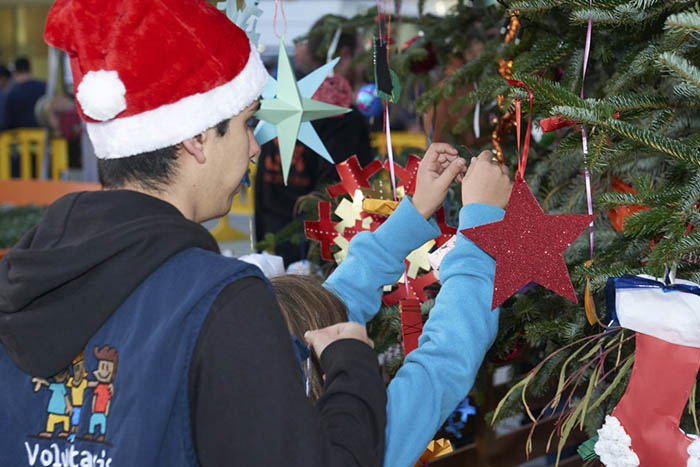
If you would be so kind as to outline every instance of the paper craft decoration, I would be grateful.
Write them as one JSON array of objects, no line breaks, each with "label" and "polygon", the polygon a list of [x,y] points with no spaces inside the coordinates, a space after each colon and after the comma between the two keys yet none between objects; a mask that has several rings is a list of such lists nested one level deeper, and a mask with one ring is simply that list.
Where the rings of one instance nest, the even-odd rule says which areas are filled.
[{"label": "paper craft decoration", "polygon": [[404,354],[406,356],[418,347],[418,341],[423,329],[423,324],[421,312],[421,302],[416,299],[402,299],[399,303],[401,320]]},{"label": "paper craft decoration", "polygon": [[387,216],[391,215],[398,206],[399,203],[394,201],[380,199],[364,198],[362,203],[362,207],[364,211],[369,213],[383,216]]},{"label": "paper craft decoration", "polygon": [[[415,193],[415,187],[417,172],[421,159],[414,155],[410,155],[405,168],[394,162],[394,170],[398,180],[397,185],[403,186],[405,194],[412,195]],[[390,162],[387,158],[384,163],[384,169],[388,171],[390,168]]]},{"label": "paper craft decoration", "polygon": [[381,161],[373,161],[364,168],[360,167],[357,156],[354,155],[343,162],[336,164],[336,170],[341,180],[340,183],[328,187],[327,191],[330,196],[335,198],[344,194],[354,194],[356,190],[362,188],[371,189],[372,187],[369,181],[370,177],[378,172],[382,167]]},{"label": "paper craft decoration", "polygon": [[331,246],[334,242],[335,238],[340,235],[335,229],[336,223],[331,220],[330,202],[326,201],[319,201],[318,204],[319,221],[304,221],[305,231],[307,238],[321,242],[321,257],[325,260],[332,261],[333,257],[331,253]]},{"label": "paper craft decoration", "polygon": [[426,463],[437,458],[447,454],[453,452],[452,446],[449,440],[443,438],[439,438],[441,439],[431,441],[427,448],[418,460],[415,465],[415,467],[424,467]]},{"label": "paper craft decoration", "polygon": [[[392,94],[393,88],[391,76],[388,61],[388,57],[387,42],[376,36],[374,38],[374,55],[375,77],[375,82],[378,96],[389,99]],[[389,97],[381,96],[381,93]]]},{"label": "paper craft decoration", "polygon": [[563,256],[563,253],[592,221],[598,215],[573,214],[549,215],[545,214],[523,178],[516,174],[510,198],[506,207],[504,220],[460,231],[496,260],[495,282],[492,304],[494,309],[530,282],[535,282],[572,301],[578,303]]},{"label": "paper craft decoration", "polygon": [[430,271],[431,267],[428,256],[430,251],[435,244],[435,240],[430,240],[418,248],[412,251],[406,258],[406,262],[408,266],[407,271],[408,277],[414,279],[421,268],[425,271]]},{"label": "paper craft decoration", "polygon": [[428,260],[434,272],[436,279],[440,280],[439,274],[439,270],[441,262],[448,252],[452,250],[455,246],[456,242],[456,235],[453,235],[449,240],[428,256]]},{"label": "paper craft decoration", "polygon": [[255,115],[260,121],[255,130],[256,140],[262,145],[277,137],[279,146],[284,183],[286,184],[297,139],[329,162],[335,163],[310,122],[317,119],[326,118],[349,112],[349,109],[310,99],[339,59],[334,60],[312,72],[297,83],[283,41],[281,39],[278,60],[278,80],[270,77],[262,95],[261,106]]},{"label": "paper craft decoration", "polygon": [[[217,8],[225,12],[228,18],[243,30],[245,31],[252,44],[257,47],[259,43],[260,34],[256,30],[258,19],[262,14],[263,10],[259,8],[259,0],[248,0],[246,3],[241,0],[227,0],[226,2],[217,2]],[[251,18],[254,18],[252,25],[248,25]],[[241,9],[241,3],[245,4]]]},{"label": "paper craft decoration", "polygon": [[415,279],[407,278],[407,284],[399,284],[396,290],[388,294],[383,296],[382,301],[387,307],[393,305],[405,298],[413,298],[425,302],[427,297],[423,289],[437,281],[432,271]]},{"label": "paper craft decoration", "polygon": [[444,207],[441,206],[435,213],[435,219],[439,229],[441,233],[435,240],[438,247],[442,246],[449,241],[455,236],[457,232],[457,228],[449,225],[446,223]]},{"label": "paper craft decoration", "polygon": [[375,36],[374,41],[373,55],[374,61],[374,73],[376,88],[376,95],[380,98],[390,102],[398,102],[400,95],[400,82],[397,74],[389,68],[387,48],[387,43],[381,38]]},{"label": "paper craft decoration", "polygon": [[679,430],[680,418],[695,383],[700,364],[700,287],[695,283],[679,280],[674,284],[668,285],[649,276],[626,276],[609,279],[606,289],[612,309],[623,327],[636,331],[634,361],[629,383],[622,398],[599,432],[595,450],[604,466],[700,466],[700,440]]},{"label": "paper craft decoration", "polygon": [[[383,168],[387,170],[390,166],[375,160],[362,169],[356,156],[336,165],[341,182],[328,188],[328,192],[333,198],[349,193],[353,200],[341,199],[334,213],[342,220],[338,222],[331,221],[331,202],[319,202],[319,219],[314,221],[304,221],[307,238],[321,242],[321,258],[330,261],[334,259],[339,264],[346,258],[350,241],[355,235],[363,231],[375,231],[397,207],[400,202],[387,199],[384,187],[388,183],[382,178],[388,171],[383,171],[369,182],[371,178]],[[411,252],[406,259],[407,270],[394,291],[392,285],[385,286],[385,291],[389,293],[383,297],[384,304],[391,305],[399,302],[403,299],[415,299],[421,303],[427,300],[424,288],[436,282],[437,278],[430,269],[429,252],[435,244],[441,245],[456,233],[457,229],[446,224],[444,209],[440,208],[436,213],[437,222],[441,232],[439,236]],[[420,159],[412,155],[405,168],[395,163],[394,168],[401,182],[413,191],[415,187],[415,177]],[[402,198],[407,194],[403,184],[396,189],[397,198]],[[331,253],[333,244],[337,246],[336,253]],[[429,271],[419,277],[420,270]]]}]

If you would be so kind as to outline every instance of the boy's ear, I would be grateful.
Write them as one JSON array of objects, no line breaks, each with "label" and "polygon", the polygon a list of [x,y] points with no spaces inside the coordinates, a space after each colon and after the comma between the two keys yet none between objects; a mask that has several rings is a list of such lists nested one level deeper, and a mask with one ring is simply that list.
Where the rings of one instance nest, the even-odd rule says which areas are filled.
[{"label": "boy's ear", "polygon": [[205,134],[201,133],[191,138],[189,138],[183,141],[182,144],[186,154],[195,158],[198,163],[203,164],[206,162],[206,157],[204,153],[204,144]]}]

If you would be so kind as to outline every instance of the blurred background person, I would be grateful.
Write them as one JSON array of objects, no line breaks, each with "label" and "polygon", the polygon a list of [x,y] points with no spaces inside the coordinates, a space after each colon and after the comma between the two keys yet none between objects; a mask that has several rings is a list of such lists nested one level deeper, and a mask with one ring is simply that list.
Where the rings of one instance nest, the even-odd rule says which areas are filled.
[{"label": "blurred background person", "polygon": [[14,66],[14,83],[6,98],[4,117],[4,129],[35,127],[39,126],[35,116],[35,108],[36,102],[46,93],[46,83],[33,78],[31,72],[31,65],[29,61],[26,57],[20,57],[16,59]]},{"label": "blurred background person", "polygon": [[7,96],[9,89],[12,75],[9,69],[5,65],[0,65],[0,132],[5,126],[5,108]]}]

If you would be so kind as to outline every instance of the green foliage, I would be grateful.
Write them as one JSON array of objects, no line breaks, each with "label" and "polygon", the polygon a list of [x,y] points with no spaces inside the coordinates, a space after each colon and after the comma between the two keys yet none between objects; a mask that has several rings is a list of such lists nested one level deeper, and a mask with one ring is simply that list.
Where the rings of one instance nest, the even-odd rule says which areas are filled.
[{"label": "green foliage", "polygon": [[[504,44],[502,37],[484,43],[482,55],[459,68],[441,85],[422,95],[418,108],[425,109],[455,95],[459,89],[476,80],[480,87],[454,102],[450,110],[455,113],[479,101],[488,102],[502,94],[503,108],[490,108],[492,112],[512,110],[511,102],[517,98],[527,104],[527,95],[521,88],[509,87],[498,73],[498,60],[513,60],[513,79],[525,82],[534,93],[533,118],[559,117],[575,124],[559,130],[556,145],[545,148],[533,144],[525,177],[544,209],[551,213],[586,212],[584,165],[590,169],[595,211],[600,214],[595,223],[595,263],[587,267],[584,263],[589,257],[587,235],[582,235],[564,255],[580,298],[589,278],[600,318],[604,320],[605,300],[603,289],[608,277],[641,272],[661,276],[666,268],[676,263],[679,277],[700,279],[700,234],[694,226],[700,225],[700,111],[700,8],[689,1],[623,0],[596,1],[590,10],[588,0],[527,0],[506,2],[509,12],[518,11],[523,30],[521,44]],[[633,359],[633,341],[619,331],[600,335],[600,329],[589,325],[582,306],[571,303],[538,286],[507,301],[502,307],[499,334],[481,371],[486,372],[519,345],[525,348],[513,364],[524,371],[498,409],[496,419],[527,409],[535,419],[544,412],[542,407],[527,407],[528,400],[553,394],[551,409],[562,403],[564,410],[556,428],[563,441],[575,425],[592,435],[623,394]],[[590,14],[593,25],[593,38],[585,84],[585,98],[580,98],[585,28]],[[615,208],[645,207],[627,216],[622,233],[612,229],[609,216]],[[515,164],[514,132],[502,135],[502,145],[509,163]],[[615,192],[613,186],[621,181],[635,188],[633,193]],[[587,129],[588,153],[583,155],[580,125]],[[458,131],[471,128],[460,120],[453,123]],[[684,429],[694,430],[685,417]],[[523,118],[527,118],[528,106],[523,104]],[[596,345],[601,351],[588,354]],[[580,348],[572,343],[584,342]]]},{"label": "green foliage", "polygon": [[44,211],[44,208],[30,206],[25,207],[9,208],[0,207],[0,249],[6,249],[12,247],[30,229],[38,223]]},{"label": "green foliage", "polygon": [[[513,60],[513,78],[527,84],[534,94],[533,119],[559,117],[573,123],[557,131],[556,141],[547,147],[531,144],[525,179],[547,213],[581,213],[587,211],[584,166],[589,169],[596,213],[594,262],[590,266],[588,235],[582,235],[564,254],[579,300],[589,280],[599,319],[606,321],[604,285],[610,276],[645,273],[660,276],[668,266],[677,265],[679,277],[700,282],[700,111],[700,7],[692,0],[596,0],[590,10],[588,0],[503,0],[504,7],[468,8],[462,2],[443,19],[427,15],[402,20],[419,26],[424,36],[403,54],[392,48],[392,68],[400,73],[405,90],[421,82],[424,90],[415,103],[420,114],[448,99],[455,118],[448,121],[454,137],[471,130],[474,104],[481,102],[483,120],[513,110],[513,99],[521,99],[525,122],[528,116],[527,94],[522,88],[509,86],[499,73],[499,60]],[[535,421],[549,409],[562,409],[556,426],[559,450],[570,431],[579,426],[592,437],[623,394],[634,357],[632,333],[621,330],[604,330],[588,323],[583,305],[571,303],[540,286],[510,298],[501,308],[499,333],[477,377],[475,401],[485,403],[492,371],[522,349],[512,362],[518,379],[498,408],[495,419],[527,411]],[[400,318],[397,308],[386,308],[368,326],[378,351],[383,351],[400,340]],[[419,45],[432,43],[441,68],[462,60],[449,76],[412,75],[408,62],[425,54]],[[503,35],[492,34],[512,12],[517,12],[522,29],[518,40],[504,43]],[[510,168],[516,165],[515,130],[500,135],[505,157]],[[592,20],[592,40],[582,99],[581,90],[586,28],[590,16]],[[619,207],[623,212],[628,208],[644,208],[628,214],[622,233],[614,230],[611,221]],[[695,397],[681,424],[686,431],[695,430]],[[368,25],[369,14],[348,20],[350,25]],[[588,152],[583,155],[581,126],[586,129]],[[393,374],[403,358],[397,358],[387,364]],[[482,125],[482,135],[491,134],[493,121]],[[632,187],[634,192],[616,192],[621,183]],[[550,404],[538,407],[532,401],[544,397]],[[482,53],[464,61],[476,45]],[[472,154],[492,146],[484,143],[482,147],[470,147]]]}]

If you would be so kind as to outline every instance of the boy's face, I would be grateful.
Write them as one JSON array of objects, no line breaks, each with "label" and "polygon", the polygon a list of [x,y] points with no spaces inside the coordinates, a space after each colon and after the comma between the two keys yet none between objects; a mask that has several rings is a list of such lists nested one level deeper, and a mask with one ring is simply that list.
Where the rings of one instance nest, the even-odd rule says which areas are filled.
[{"label": "boy's face", "polygon": [[85,361],[81,360],[73,364],[73,376],[74,382],[79,383],[82,381],[84,374],[84,362]]},{"label": "boy's face", "polygon": [[207,203],[205,210],[200,217],[205,220],[225,215],[229,210],[234,197],[242,188],[241,184],[248,170],[249,162],[260,155],[260,147],[253,134],[253,128],[248,124],[259,107],[259,101],[255,101],[244,110],[229,120],[227,132],[224,136],[219,136],[215,128],[210,128],[207,132],[204,145],[204,150],[207,160],[204,178],[206,184],[203,188],[206,193]]},{"label": "boy's face", "polygon": [[101,383],[110,383],[112,380],[113,371],[114,367],[114,363],[110,361],[104,360],[99,360],[97,369],[93,373],[96,380]]},{"label": "boy's face", "polygon": [[53,378],[56,383],[61,383],[65,381],[66,381],[69,375],[68,369],[64,369],[53,377]]}]

